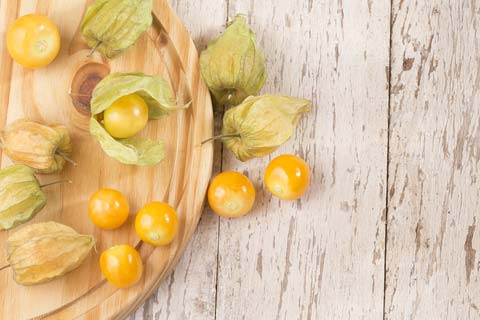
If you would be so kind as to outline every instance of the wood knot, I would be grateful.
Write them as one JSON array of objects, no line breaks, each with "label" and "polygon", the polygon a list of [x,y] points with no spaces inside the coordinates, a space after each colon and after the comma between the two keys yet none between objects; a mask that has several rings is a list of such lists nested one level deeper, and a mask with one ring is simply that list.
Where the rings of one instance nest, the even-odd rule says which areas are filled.
[{"label": "wood knot", "polygon": [[72,102],[77,111],[85,115],[90,116],[90,103],[93,91],[99,82],[110,73],[110,67],[104,64],[93,62],[89,62],[78,69],[73,78],[69,94],[71,96]]}]

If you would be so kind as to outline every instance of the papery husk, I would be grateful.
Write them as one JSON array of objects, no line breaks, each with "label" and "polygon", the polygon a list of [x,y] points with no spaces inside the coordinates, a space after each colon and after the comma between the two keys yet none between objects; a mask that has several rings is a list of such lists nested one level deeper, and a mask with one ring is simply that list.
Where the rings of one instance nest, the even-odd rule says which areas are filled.
[{"label": "papery husk", "polygon": [[311,101],[292,97],[265,95],[264,96],[252,97],[247,98],[243,103],[236,107],[230,109],[225,113],[223,121],[222,140],[227,148],[230,149],[237,159],[244,161],[257,157],[265,156],[273,152],[290,138],[295,131],[298,122],[303,113],[307,113],[310,109]]},{"label": "papery husk", "polygon": [[16,163],[26,165],[33,169],[35,173],[46,174],[58,172],[64,168],[65,164],[65,156],[69,156],[72,151],[72,147],[70,137],[65,126],[59,125],[48,126],[37,122],[24,119],[19,119],[9,125],[3,130],[0,138],[3,149],[7,156]]},{"label": "papery husk", "polygon": [[92,117],[90,121],[90,132],[99,142],[102,148],[110,157],[114,158],[122,163],[143,166],[155,165],[161,161],[165,157],[164,142],[160,140],[158,141],[137,137],[133,137],[125,139],[115,139],[106,131],[101,122],[101,114],[117,100],[124,96],[135,93],[142,97],[147,104],[149,109],[149,120],[153,120],[158,119],[169,114],[173,111],[188,108],[190,103],[183,105],[177,105],[172,92],[167,82],[162,78],[158,76],[151,76],[140,73],[115,73],[104,78],[96,87],[93,93],[91,104],[91,109]]},{"label": "papery husk", "polygon": [[110,58],[116,57],[135,43],[142,33],[146,31],[152,23],[152,0],[98,0],[88,7],[80,27],[80,31],[89,46],[102,53],[105,57]]},{"label": "papery husk", "polygon": [[45,205],[47,200],[34,174],[33,170],[26,166],[22,165],[16,165],[0,170],[0,230],[10,229],[33,218]]},{"label": "papery husk", "polygon": [[61,276],[78,267],[85,259],[95,244],[94,238],[90,235],[81,235],[71,228],[56,222],[45,222],[27,226],[21,229],[9,237],[7,241],[7,259],[14,272],[16,282],[23,285],[32,285],[47,282]]},{"label": "papery husk", "polygon": [[247,24],[246,20],[242,15],[237,15],[234,20],[227,28],[221,36],[209,43],[208,48],[200,54],[200,63],[202,75],[213,96],[217,106],[224,105],[238,105],[247,97],[251,95],[256,95],[263,87],[266,80],[266,70],[264,54],[260,48],[256,45],[256,35]]}]

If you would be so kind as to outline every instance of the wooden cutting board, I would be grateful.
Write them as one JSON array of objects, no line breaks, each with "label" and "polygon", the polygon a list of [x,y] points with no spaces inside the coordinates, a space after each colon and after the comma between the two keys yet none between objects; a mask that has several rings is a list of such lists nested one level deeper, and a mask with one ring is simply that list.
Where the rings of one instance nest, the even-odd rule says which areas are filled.
[{"label": "wooden cutting board", "polygon": [[[49,123],[61,123],[67,126],[72,136],[74,151],[72,156],[79,166],[68,166],[58,175],[39,176],[41,183],[66,178],[73,180],[74,184],[53,186],[45,189],[48,199],[47,206],[30,223],[53,220],[71,226],[80,233],[93,234],[97,242],[96,249],[78,269],[50,283],[27,287],[15,283],[11,269],[7,267],[0,271],[0,319],[97,319],[124,318],[148,297],[171,271],[181,256],[195,229],[202,211],[205,194],[212,169],[213,151],[211,143],[201,147],[201,141],[212,136],[213,130],[212,106],[208,91],[200,76],[197,52],[187,30],[165,0],[154,0],[153,26],[125,54],[111,61],[105,60],[97,53],[87,59],[89,49],[80,37],[78,29],[85,9],[92,1],[78,0],[60,1],[48,0],[0,1],[0,126],[24,117]],[[156,167],[141,167],[123,165],[105,155],[99,145],[88,133],[89,114],[83,108],[74,106],[68,94],[73,79],[89,71],[92,66],[108,72],[127,71],[139,71],[149,74],[161,74],[168,80],[180,103],[193,102],[188,110],[178,112],[160,120],[150,122],[142,134],[155,138],[163,138],[166,142],[166,159]],[[56,60],[45,69],[28,70],[13,62],[8,54],[4,40],[7,28],[16,18],[29,13],[40,13],[48,16],[59,26],[63,46]],[[139,241],[132,224],[136,212],[146,203],[153,200],[166,201],[177,209],[180,222],[179,232],[174,242],[167,247],[155,248]],[[129,289],[116,289],[105,280],[100,271],[98,261],[100,253],[110,246],[125,243],[133,245],[139,249],[144,262],[144,275],[139,284]],[[88,218],[87,205],[90,194],[103,187],[118,189],[128,197],[131,209],[129,221],[118,230],[104,231],[95,227]],[[5,253],[5,239],[22,225],[10,231],[0,231],[0,268],[7,265]],[[2,155],[1,167],[11,165],[9,159]]]}]

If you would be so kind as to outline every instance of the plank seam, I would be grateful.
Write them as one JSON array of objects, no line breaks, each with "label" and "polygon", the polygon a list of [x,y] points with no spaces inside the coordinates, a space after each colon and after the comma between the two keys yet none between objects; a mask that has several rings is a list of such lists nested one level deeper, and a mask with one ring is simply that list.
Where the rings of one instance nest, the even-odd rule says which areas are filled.
[{"label": "plank seam", "polygon": [[[220,223],[221,225],[220,217],[217,217],[218,222],[217,227],[217,248],[216,265],[215,286],[215,290],[214,311],[214,319],[216,320],[217,318],[217,312],[218,294],[219,272],[219,259],[220,251],[219,253],[220,241]],[[220,153],[220,172],[222,171],[223,165],[223,142],[220,146],[219,155]],[[222,107],[222,111],[216,116],[220,117],[223,114],[224,110]]]},{"label": "plank seam", "polygon": [[394,0],[390,0],[390,4],[389,35],[389,54],[387,79],[388,83],[388,91],[387,124],[387,134],[386,175],[385,198],[385,212],[384,241],[385,245],[384,250],[384,270],[383,279],[384,283],[383,294],[383,314],[382,318],[385,320],[386,318],[386,301],[387,279],[387,253],[388,231],[389,202],[389,180],[390,158],[390,143],[391,137],[390,133],[391,121],[391,95],[392,85],[391,81],[392,77],[392,54],[393,32],[393,12]]},{"label": "plank seam", "polygon": [[[218,287],[219,281],[220,245],[220,233],[221,229],[220,228],[221,222],[220,217],[217,217],[218,221],[217,236],[217,249],[216,266],[215,289],[214,312],[214,319],[216,320],[218,318],[217,314],[218,310],[217,305],[218,307]],[[230,9],[230,0],[225,0],[226,2],[225,24],[225,28],[228,25]],[[223,143],[220,143],[220,148],[219,152],[220,156],[220,173],[223,169],[223,157],[224,147]],[[214,116],[221,118],[220,124],[224,123],[222,120],[225,110],[225,106],[222,107],[218,114]]]}]

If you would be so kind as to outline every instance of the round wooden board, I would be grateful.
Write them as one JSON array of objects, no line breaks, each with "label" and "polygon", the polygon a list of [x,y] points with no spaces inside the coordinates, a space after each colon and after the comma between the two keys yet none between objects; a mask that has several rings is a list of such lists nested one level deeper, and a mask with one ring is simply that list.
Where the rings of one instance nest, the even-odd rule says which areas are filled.
[{"label": "round wooden board", "polygon": [[[78,29],[85,9],[93,1],[77,0],[62,1],[46,0],[10,1],[0,0],[0,56],[1,60],[0,81],[0,125],[4,126],[16,119],[26,117],[48,123],[61,123],[66,125],[71,133],[74,149],[73,158],[78,164],[77,168],[69,165],[58,175],[38,176],[43,183],[64,177],[73,180],[74,184],[54,186],[45,189],[48,199],[47,206],[28,224],[52,220],[71,226],[79,232],[94,235],[97,242],[96,249],[78,269],[49,283],[27,287],[15,284],[10,267],[0,271],[0,319],[99,319],[124,318],[148,297],[171,271],[182,254],[196,227],[202,211],[205,194],[212,169],[213,151],[211,143],[201,147],[201,141],[212,136],[213,120],[211,100],[207,89],[199,74],[198,54],[187,30],[165,0],[154,0],[153,26],[126,53],[111,61],[105,60],[97,53],[90,58],[85,57],[89,51],[79,34]],[[166,159],[159,165],[152,167],[140,167],[123,165],[105,155],[96,141],[89,134],[88,127],[89,115],[74,107],[68,93],[72,80],[79,69],[92,62],[104,64],[111,72],[126,71],[138,71],[150,74],[160,74],[169,81],[180,103],[193,102],[188,110],[177,112],[158,121],[151,121],[142,134],[151,137],[164,139],[166,143]],[[62,39],[62,49],[56,60],[46,68],[33,71],[25,69],[11,60],[4,43],[6,29],[17,17],[34,12],[49,16],[58,25]],[[146,203],[153,200],[166,201],[177,209],[180,225],[177,237],[169,247],[155,248],[139,241],[132,224],[135,213]],[[111,245],[128,243],[138,248],[144,261],[144,276],[138,285],[128,289],[117,289],[108,283],[101,274],[98,263],[99,254]],[[131,210],[128,222],[118,230],[103,231],[95,227],[88,218],[87,207],[89,196],[96,190],[105,187],[115,188],[123,192],[129,199]],[[23,227],[19,227],[8,232],[0,232],[0,267],[7,265],[4,246],[7,235]],[[12,163],[3,155],[0,163],[4,167]]]}]

